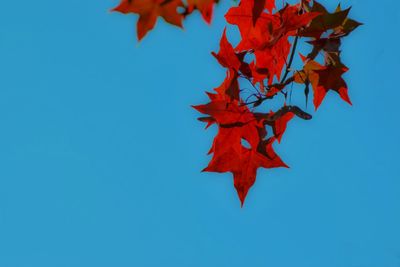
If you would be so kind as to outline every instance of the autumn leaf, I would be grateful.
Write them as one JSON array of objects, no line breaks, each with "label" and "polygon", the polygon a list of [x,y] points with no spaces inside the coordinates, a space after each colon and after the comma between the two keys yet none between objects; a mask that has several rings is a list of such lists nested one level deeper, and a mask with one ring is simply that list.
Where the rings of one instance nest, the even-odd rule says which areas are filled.
[{"label": "autumn leaf", "polygon": [[[234,100],[229,101],[225,100],[218,100],[221,98],[211,96],[211,102],[205,105],[194,106],[199,112],[209,115],[218,126],[218,133],[209,152],[213,154],[212,159],[209,164],[203,171],[214,172],[231,172],[234,177],[234,185],[236,189],[242,205],[250,188],[254,183],[256,178],[257,169],[261,167],[268,168],[283,167],[287,167],[272,149],[272,139],[265,140],[266,132],[264,128],[263,119],[257,118],[254,115],[246,106],[240,106],[239,102]],[[242,140],[246,140],[250,145],[250,149],[242,145]]]},{"label": "autumn leaf", "polygon": [[227,39],[226,34],[226,29],[225,27],[220,43],[220,50],[218,53],[212,52],[212,53],[223,67],[230,68],[235,69],[233,70],[239,71],[240,67],[241,67],[242,63],[238,56],[235,52],[233,47],[229,42]]},{"label": "autumn leaf", "polygon": [[193,12],[193,10],[198,9],[201,14],[204,20],[209,24],[211,23],[213,12],[214,7],[218,0],[187,0],[188,6],[188,11],[187,11],[189,14]]},{"label": "autumn leaf", "polygon": [[[276,139],[280,142],[289,121],[293,118],[295,114],[308,120],[311,117],[297,108],[286,106],[276,112],[264,113],[253,113],[246,105],[242,105],[242,101],[231,96],[232,87],[238,89],[237,78],[233,69],[230,69],[222,85],[214,89],[215,93],[207,93],[210,100],[208,104],[193,106],[198,111],[208,116],[199,119],[207,124],[206,128],[215,123],[218,127],[218,133],[214,139],[213,144],[209,152],[212,156],[210,163],[203,171],[212,172],[232,172],[234,179],[234,185],[236,189],[242,206],[244,202],[248,192],[256,180],[257,169],[261,167],[265,168],[288,167],[273,150],[272,145]],[[273,136],[268,138],[265,124],[272,127]],[[250,145],[248,147],[242,144],[244,139]]]},{"label": "autumn leaf", "polygon": [[181,0],[123,0],[118,6],[113,9],[113,11],[117,11],[125,14],[130,13],[134,13],[139,15],[139,19],[137,23],[137,36],[140,41],[147,33],[149,31],[153,29],[156,23],[158,17],[162,17],[166,21],[171,24],[180,27],[182,27],[183,14],[178,13],[178,7],[183,7],[183,4]]},{"label": "autumn leaf", "polygon": [[[338,26],[335,28],[334,29],[332,34],[330,34],[330,37],[343,37],[348,35],[349,34],[358,27],[362,25],[364,25],[363,24],[347,17],[342,24]],[[335,12],[339,12],[342,11],[341,6],[340,4],[339,4]]]},{"label": "autumn leaf", "polygon": [[314,103],[315,109],[318,109],[326,95],[329,90],[335,91],[339,94],[341,98],[350,104],[352,104],[348,95],[348,91],[346,83],[341,76],[349,69],[341,64],[337,66],[332,65],[324,66],[313,60],[307,60],[307,58],[301,55],[302,58],[305,63],[303,70],[297,72],[294,76],[294,81],[302,84],[311,83],[314,94]]},{"label": "autumn leaf", "polygon": [[309,37],[320,38],[323,33],[329,30],[331,30],[343,25],[348,15],[350,8],[343,10],[338,10],[333,13],[329,13],[324,6],[323,6],[318,2],[314,0],[313,5],[309,11],[314,12],[321,14],[319,16],[312,20],[311,24],[306,28],[302,30],[299,34],[299,36]]},{"label": "autumn leaf", "polygon": [[325,68],[315,71],[319,78],[317,87],[314,90],[314,104],[316,109],[318,108],[325,97],[326,93],[330,90],[337,92],[344,101],[352,105],[352,103],[348,95],[348,90],[347,85],[343,78],[341,77],[344,73],[348,71],[348,68],[343,65],[337,67],[330,65]]}]

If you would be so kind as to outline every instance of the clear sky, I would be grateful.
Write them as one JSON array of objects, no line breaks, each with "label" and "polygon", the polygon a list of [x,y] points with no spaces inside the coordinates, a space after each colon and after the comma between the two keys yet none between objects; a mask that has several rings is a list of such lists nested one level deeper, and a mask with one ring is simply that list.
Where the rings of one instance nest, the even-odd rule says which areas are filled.
[{"label": "clear sky", "polygon": [[[311,122],[298,120],[290,124],[283,143],[275,148],[291,169],[259,170],[258,179],[241,210],[230,174],[200,173],[210,159],[206,154],[216,130],[203,131],[204,125],[196,120],[199,114],[189,106],[207,101],[203,92],[219,85],[224,77],[224,71],[209,53],[216,49],[224,26],[223,15],[232,2],[222,0],[211,27],[205,25],[196,14],[186,22],[184,31],[162,23],[138,45],[133,27],[137,18],[108,12],[118,0],[82,1],[21,0],[0,2],[0,267],[312,267],[400,267],[400,176],[399,165],[400,133],[399,53],[400,3],[395,0],[362,0],[342,1],[343,7],[352,6],[351,17],[366,23],[344,41],[343,60],[351,70],[345,75],[354,107],[349,106],[331,92]],[[333,9],[337,1],[320,1]]]}]

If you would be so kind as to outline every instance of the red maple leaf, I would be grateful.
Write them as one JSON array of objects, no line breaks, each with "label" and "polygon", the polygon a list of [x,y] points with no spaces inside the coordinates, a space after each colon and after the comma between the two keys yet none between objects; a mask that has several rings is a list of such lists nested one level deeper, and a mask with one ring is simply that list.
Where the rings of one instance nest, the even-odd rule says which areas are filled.
[{"label": "red maple leaf", "polygon": [[226,30],[225,28],[220,42],[220,50],[218,53],[212,52],[212,53],[216,58],[221,65],[227,68],[231,68],[237,71],[241,68],[242,62],[239,57],[235,52],[234,48],[233,47],[229,42],[226,36]]},{"label": "red maple leaf", "polygon": [[318,84],[314,91],[314,102],[316,110],[320,105],[324,98],[326,94],[330,89],[338,93],[343,100],[352,105],[351,101],[348,95],[348,90],[347,85],[343,78],[341,77],[344,73],[348,71],[348,68],[343,65],[337,66],[330,65],[326,67],[326,68],[314,71],[318,74]]},{"label": "red maple leaf", "polygon": [[203,18],[207,23],[211,23],[214,6],[217,1],[218,3],[218,0],[187,0],[188,6],[188,10],[186,11],[190,14],[194,10],[196,9],[199,10]]},{"label": "red maple leaf", "polygon": [[310,60],[305,57],[301,55],[302,59],[305,64],[302,71],[297,72],[294,76],[294,81],[298,83],[311,83],[314,94],[314,103],[315,109],[318,109],[326,95],[328,91],[332,90],[338,93],[343,100],[350,104],[352,104],[348,95],[348,90],[347,85],[342,76],[349,69],[339,62],[337,66],[333,65],[324,66],[313,60]]},{"label": "red maple leaf", "polygon": [[182,27],[183,15],[177,12],[178,7],[183,7],[183,4],[181,0],[123,0],[118,6],[113,9],[113,11],[117,11],[125,14],[130,13],[134,13],[139,15],[139,19],[137,25],[137,36],[140,41],[147,33],[149,31],[153,29],[156,23],[158,17],[162,17],[166,21],[171,24]]},{"label": "red maple leaf", "polygon": [[234,187],[235,187],[242,205],[243,206],[246,197],[250,188],[254,185],[256,178],[258,167],[267,168],[288,167],[273,150],[272,145],[275,140],[273,137],[260,143],[258,149],[251,149],[244,147],[239,147],[239,151],[230,148],[223,154],[217,157],[213,157],[210,163],[203,171],[212,172],[232,172],[234,179]]},{"label": "red maple leaf", "polygon": [[[202,171],[215,172],[229,172],[233,173],[234,179],[234,184],[241,202],[243,204],[248,191],[255,181],[258,167],[268,168],[283,167],[288,167],[273,150],[272,145],[275,138],[265,139],[266,133],[262,116],[257,117],[245,106],[241,106],[239,101],[235,100],[220,100],[225,97],[211,94],[210,96],[211,102],[205,105],[194,106],[199,112],[211,116],[206,122],[218,123],[218,133],[209,152],[213,154],[212,159],[207,167]],[[284,130],[281,126],[283,122],[279,122],[279,136]],[[242,145],[242,140],[246,140],[250,146],[249,148]],[[283,120],[288,121],[285,117]]]},{"label": "red maple leaf", "polygon": [[[311,12],[316,12],[321,15],[315,18],[309,26],[301,31],[298,35],[308,37],[320,38],[323,33],[329,30],[336,29],[344,24],[350,10],[350,8],[343,10],[337,9],[334,13],[330,13],[318,2],[314,0],[313,2],[313,6],[307,8],[311,9]],[[358,26],[352,27],[353,29],[360,25],[356,25]],[[351,23],[352,24],[353,20]]]}]

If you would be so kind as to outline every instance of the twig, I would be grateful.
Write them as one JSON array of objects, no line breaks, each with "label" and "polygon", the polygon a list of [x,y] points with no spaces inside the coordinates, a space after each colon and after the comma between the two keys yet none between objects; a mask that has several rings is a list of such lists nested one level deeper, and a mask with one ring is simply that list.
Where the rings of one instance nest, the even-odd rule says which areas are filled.
[{"label": "twig", "polygon": [[290,71],[291,66],[294,58],[294,54],[295,54],[298,42],[299,37],[297,34],[294,41],[293,47],[289,60],[288,64],[286,68],[285,73],[280,82],[281,83],[283,83],[287,77]]},{"label": "twig", "polygon": [[[254,101],[245,103],[243,103],[239,106],[244,106],[253,104],[257,103],[261,103],[266,100],[271,99],[277,94],[273,94],[275,95],[265,96],[260,98]],[[284,81],[284,83],[280,83],[271,85],[269,86],[268,90],[273,87],[278,87],[282,86],[283,87],[289,84],[294,81],[294,77],[292,76]]]}]

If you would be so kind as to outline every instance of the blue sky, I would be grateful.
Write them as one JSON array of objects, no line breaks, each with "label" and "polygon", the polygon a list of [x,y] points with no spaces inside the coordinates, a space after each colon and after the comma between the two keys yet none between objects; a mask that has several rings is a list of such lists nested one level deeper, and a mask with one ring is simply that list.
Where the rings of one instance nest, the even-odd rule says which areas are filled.
[{"label": "blue sky", "polygon": [[[203,92],[218,86],[224,77],[224,71],[209,53],[216,49],[224,26],[223,15],[232,2],[220,1],[212,27],[206,26],[196,14],[186,22],[184,32],[161,22],[139,45],[136,40],[134,28],[136,17],[107,12],[119,1],[77,1],[1,1],[0,11],[0,267],[126,267],[266,267],[400,267],[400,197],[399,144],[400,128],[398,121],[400,93],[398,89],[400,6],[396,0],[364,0],[342,1],[344,7],[352,5],[351,17],[366,23],[344,41],[343,60],[351,70],[345,75],[354,107],[349,106],[331,93],[311,121],[296,121],[290,125],[283,142],[276,149],[291,169],[259,170],[258,180],[247,197],[245,207],[241,210],[230,174],[199,173],[210,158],[206,155],[216,129],[204,131],[197,114],[190,106],[207,101]],[[322,1],[333,10],[337,1]]]}]

